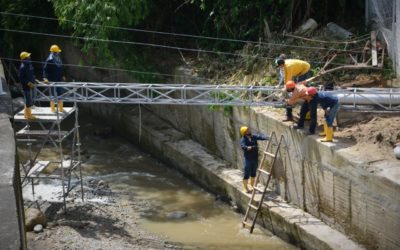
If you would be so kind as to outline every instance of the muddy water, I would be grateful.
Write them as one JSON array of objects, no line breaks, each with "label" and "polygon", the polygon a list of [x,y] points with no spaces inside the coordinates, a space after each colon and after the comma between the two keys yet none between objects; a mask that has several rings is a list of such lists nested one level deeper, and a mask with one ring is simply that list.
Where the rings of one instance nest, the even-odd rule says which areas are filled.
[{"label": "muddy water", "polygon": [[[81,124],[81,128],[84,147],[87,149],[86,158],[83,165],[85,184],[92,179],[106,181],[119,200],[140,200],[144,205],[140,211],[141,217],[138,223],[139,226],[171,242],[182,246],[186,249],[297,249],[284,242],[267,231],[256,228],[253,234],[249,234],[247,229],[242,229],[240,223],[243,215],[236,213],[226,204],[220,201],[216,200],[215,196],[200,188],[174,170],[166,166],[138,149],[123,138],[114,133],[100,137],[93,135],[93,131],[102,129],[98,122],[91,121]],[[182,212],[185,216],[179,219],[171,217],[171,212]]]}]

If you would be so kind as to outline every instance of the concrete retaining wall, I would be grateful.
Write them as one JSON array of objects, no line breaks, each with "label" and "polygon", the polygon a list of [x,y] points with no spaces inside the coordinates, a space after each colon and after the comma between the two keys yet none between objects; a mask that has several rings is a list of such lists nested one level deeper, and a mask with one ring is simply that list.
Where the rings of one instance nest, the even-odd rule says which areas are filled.
[{"label": "concrete retaining wall", "polygon": [[[137,106],[119,106],[113,107],[105,105],[102,109],[102,117],[110,121],[122,131],[129,134],[131,138],[138,138],[140,127],[142,136],[140,142],[140,146],[156,156],[178,166],[182,160],[185,164],[193,163],[202,159],[195,155],[176,161],[166,154],[167,149],[171,154],[171,148],[162,148],[182,138],[187,138],[201,144],[211,154],[224,160],[226,166],[236,170],[242,169],[242,152],[238,145],[240,139],[238,133],[240,126],[250,124],[253,130],[268,133],[274,130],[278,136],[283,135],[287,142],[287,148],[281,151],[280,163],[275,175],[277,179],[274,189],[285,201],[296,206],[331,227],[345,234],[370,249],[396,249],[400,248],[400,182],[400,166],[398,161],[371,161],[367,155],[353,150],[351,143],[320,143],[317,136],[304,136],[301,132],[295,131],[277,120],[274,113],[265,108],[229,108],[219,112],[212,111],[207,107],[181,106],[148,106],[151,111],[163,120],[146,121],[144,116],[139,125],[137,114]],[[200,181],[206,186],[218,193],[226,191],[211,181]],[[172,127],[181,133],[178,138],[170,135],[164,136],[166,130],[170,131]],[[192,176],[202,179],[206,177],[199,173]],[[177,151],[173,157],[180,157]],[[183,78],[176,82],[186,82]],[[182,71],[176,73],[182,76]],[[159,136],[152,136],[153,132]],[[261,149],[266,144],[261,144]],[[182,167],[184,173],[186,168]]]},{"label": "concrete retaining wall", "polygon": [[[183,173],[202,186],[226,199],[232,200],[243,212],[247,205],[250,196],[241,191],[242,172],[238,169],[229,167],[229,163],[215,156],[214,151],[207,149],[189,138],[183,133],[175,129],[152,113],[142,108],[140,117],[138,106],[114,105],[98,105],[94,106],[85,106],[94,114],[104,118],[127,138],[129,138],[141,148],[158,158],[176,167]],[[278,236],[305,249],[358,249],[362,248],[343,234],[306,212],[290,205],[278,196],[264,203],[264,208],[259,223],[274,231]],[[272,209],[270,214],[266,208],[267,204]]]},{"label": "concrete retaining wall", "polygon": [[[257,108],[248,109],[242,108],[234,108],[230,118],[226,117],[221,113],[214,114],[201,107],[152,107],[156,114],[160,116],[189,137],[203,145],[238,169],[242,169],[242,154],[238,146],[239,142],[238,133],[240,126],[248,124],[250,119],[253,130],[268,133],[274,130],[279,136],[283,135],[288,143],[288,149],[281,151],[281,163],[276,174],[278,181],[275,186],[275,191],[287,201],[299,207],[333,227],[350,236],[369,248],[400,249],[400,204],[400,164],[395,160],[391,162],[385,161],[370,161],[365,159],[370,157],[360,152],[354,152],[351,148],[351,144],[337,143],[320,143],[317,136],[311,136],[307,137],[276,120],[273,113]],[[214,123],[209,124],[210,120]]]},{"label": "concrete retaining wall", "polygon": [[[3,72],[0,70],[0,76],[2,87],[6,94],[0,96],[0,201],[0,213],[1,217],[0,230],[0,248],[13,250],[18,249],[26,249],[26,242],[24,224],[24,214],[22,197],[19,170],[16,155],[16,148],[13,129],[10,122],[11,108],[11,97],[6,84]],[[0,62],[0,68],[2,68],[2,66]]]},{"label": "concrete retaining wall", "polygon": [[[275,191],[288,202],[293,204],[323,221],[333,227],[350,236],[369,248],[398,249],[400,248],[400,187],[400,164],[398,160],[388,161],[382,161],[376,156],[377,161],[371,160],[370,155],[353,151],[351,143],[320,143],[317,136],[305,136],[301,133],[289,128],[287,124],[280,123],[274,113],[265,108],[232,108],[227,116],[224,112],[212,112],[206,107],[180,106],[150,106],[152,111],[175,128],[181,131],[188,137],[198,142],[216,155],[222,158],[235,168],[242,169],[242,152],[238,146],[240,138],[238,133],[240,126],[249,124],[254,131],[260,131],[266,133],[274,132],[285,137],[288,144],[287,149],[281,151],[280,166],[275,174],[278,180],[275,184]],[[182,75],[185,71],[179,70],[177,74]],[[180,78],[178,82],[184,81]]]}]

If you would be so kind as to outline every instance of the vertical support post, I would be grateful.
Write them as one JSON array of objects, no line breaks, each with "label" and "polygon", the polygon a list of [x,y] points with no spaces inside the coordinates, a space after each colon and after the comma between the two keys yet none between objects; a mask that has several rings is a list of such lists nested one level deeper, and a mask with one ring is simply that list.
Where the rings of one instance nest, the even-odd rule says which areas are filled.
[{"label": "vertical support post", "polygon": [[[27,172],[26,170],[26,176],[32,168],[33,168],[35,159],[32,158],[32,142],[29,141],[30,140],[30,136],[28,132],[28,142],[27,143],[29,155],[29,168]],[[35,179],[31,178],[31,185],[33,200],[35,195],[34,186],[34,180]],[[26,124],[27,130],[31,129],[30,128],[30,126],[28,120]]]},{"label": "vertical support post", "polygon": [[[77,159],[79,170],[79,174],[81,190],[81,196],[82,202],[84,202],[84,198],[83,183],[82,175],[81,158],[81,150],[80,145],[81,147],[80,138],[78,117],[79,117],[78,111],[78,107],[76,102],[74,102],[75,114],[75,122],[76,140],[77,154]],[[76,100],[75,97],[74,99]],[[74,94],[75,96],[75,93]]]},{"label": "vertical support post", "polygon": [[66,212],[66,194],[64,185],[65,177],[63,162],[64,158],[63,154],[63,150],[61,136],[61,124],[59,110],[58,101],[59,103],[58,95],[56,89],[56,87],[54,87],[55,104],[56,103],[57,103],[56,110],[56,114],[57,120],[56,118],[58,135],[59,153],[60,158],[61,178],[61,184],[62,188],[63,204],[64,212]]},{"label": "vertical support post", "polygon": [[371,52],[372,62],[372,66],[378,66],[377,52],[376,47],[376,33],[375,31],[371,31]]},{"label": "vertical support post", "polygon": [[3,85],[1,78],[0,80],[0,95],[6,94],[5,93],[4,91],[3,93],[3,88],[2,83]]}]

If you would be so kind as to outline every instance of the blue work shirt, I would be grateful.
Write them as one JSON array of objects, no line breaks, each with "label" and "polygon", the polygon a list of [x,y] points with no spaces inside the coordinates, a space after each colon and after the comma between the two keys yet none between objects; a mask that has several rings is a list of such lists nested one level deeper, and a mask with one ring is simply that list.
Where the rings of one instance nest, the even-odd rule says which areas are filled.
[{"label": "blue work shirt", "polygon": [[[240,142],[240,145],[244,152],[244,156],[246,161],[257,161],[258,159],[258,148],[257,141],[260,140],[266,140],[270,139],[266,136],[262,134],[255,134],[250,136],[251,139],[249,139],[247,135],[243,136]],[[247,150],[248,145],[249,146],[253,147],[249,150]]]},{"label": "blue work shirt", "polygon": [[313,99],[317,99],[317,101],[325,111],[328,108],[332,108],[338,103],[338,99],[336,95],[329,93],[323,92],[325,93],[318,92],[314,97]]},{"label": "blue work shirt", "polygon": [[62,62],[60,56],[53,53],[50,53],[50,54],[46,60],[45,63],[43,70],[43,78],[47,78],[49,81],[58,82],[62,81],[63,75],[64,77],[63,71],[64,71]]},{"label": "blue work shirt", "polygon": [[19,75],[20,81],[24,90],[29,90],[30,88],[28,85],[29,81],[30,82],[34,83],[35,79],[34,73],[34,69],[30,60],[28,59],[24,59],[26,60],[22,60],[19,71]]}]

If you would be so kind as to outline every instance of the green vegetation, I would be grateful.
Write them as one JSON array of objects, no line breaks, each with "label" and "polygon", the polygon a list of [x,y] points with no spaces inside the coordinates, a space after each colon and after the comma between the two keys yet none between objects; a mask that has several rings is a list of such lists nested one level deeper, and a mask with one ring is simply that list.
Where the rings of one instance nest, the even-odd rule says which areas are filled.
[{"label": "green vegetation", "polygon": [[[32,35],[9,32],[0,31],[0,38],[1,42],[0,49],[1,56],[12,57],[17,57],[21,50],[27,50],[32,52],[36,52],[35,45],[43,42],[43,36],[36,36]],[[18,14],[35,15],[41,16],[54,17],[52,6],[45,0],[37,0],[33,1],[21,0],[0,0],[1,11],[14,13]],[[0,27],[2,28],[14,30],[22,30],[40,32],[47,32],[57,30],[57,23],[53,22],[39,22],[27,17],[20,17],[5,15],[0,15]]]},{"label": "green vegetation", "polygon": [[[147,17],[151,5],[151,1],[139,0],[115,0],[99,1],[93,0],[89,1],[83,0],[74,1],[64,0],[51,0],[55,13],[59,20],[61,27],[69,29],[74,36],[99,39],[104,40],[125,40],[127,33],[109,27],[131,27],[136,25]],[[92,49],[98,54],[102,54],[103,59],[113,59],[111,46],[116,44],[95,40],[87,40],[83,45],[83,49],[86,53]],[[73,20],[73,22],[66,20]]]},{"label": "green vegetation", "polygon": [[[141,32],[109,28],[119,27],[181,33],[266,42],[270,31],[274,42],[287,42],[298,45],[318,46],[314,43],[294,40],[282,41],[280,35],[284,30],[289,32],[295,29],[311,16],[321,25],[333,21],[344,26],[357,27],[364,22],[364,0],[331,0],[309,1],[283,0],[117,0],[79,0],[75,1],[63,0],[0,0],[0,5],[5,12],[18,13],[29,15],[57,18],[59,22],[56,21],[6,15],[0,15],[0,23],[2,28],[68,35],[86,38],[86,40],[77,39],[76,43],[84,53],[84,58],[78,63],[151,72],[160,71],[158,52],[154,48],[131,44],[129,42],[160,44],[166,46],[193,48],[205,48],[209,50],[256,55],[252,57],[234,57],[223,55],[206,55],[199,53],[196,58],[201,62],[196,65],[202,71],[222,82],[230,81],[236,83],[248,76],[248,82],[254,82],[258,85],[275,85],[277,80],[276,69],[267,68],[271,58],[283,53],[310,61],[314,70],[319,66],[315,61],[323,62],[326,58],[326,50],[308,54],[302,49],[288,49],[284,47],[258,45],[224,41],[187,38],[176,36],[165,36]],[[43,47],[53,41],[52,37],[39,36],[0,31],[2,42],[0,53],[4,56],[16,58],[22,49],[31,51],[36,55],[43,54]],[[160,82],[160,78],[153,75],[136,73],[133,77],[143,82]],[[175,58],[182,56],[175,51],[168,50]],[[122,41],[127,43],[113,43],[109,41]],[[237,77],[228,78],[238,72]],[[261,75],[256,80],[253,75]],[[387,76],[393,75],[388,71]],[[352,30],[355,34],[358,30]]]}]

